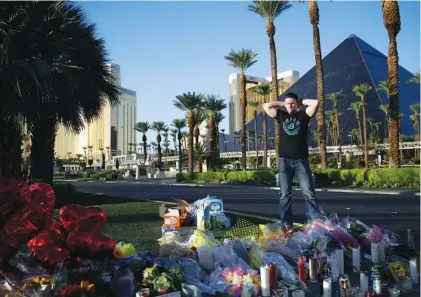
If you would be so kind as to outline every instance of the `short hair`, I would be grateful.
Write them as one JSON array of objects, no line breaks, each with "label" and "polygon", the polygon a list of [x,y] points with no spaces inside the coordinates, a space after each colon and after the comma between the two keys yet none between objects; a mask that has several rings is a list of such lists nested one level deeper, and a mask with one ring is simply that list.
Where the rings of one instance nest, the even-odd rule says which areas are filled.
[{"label": "short hair", "polygon": [[290,98],[294,99],[298,101],[299,99],[297,95],[297,94],[290,92],[292,93],[287,93],[285,96],[285,100],[286,98]]}]

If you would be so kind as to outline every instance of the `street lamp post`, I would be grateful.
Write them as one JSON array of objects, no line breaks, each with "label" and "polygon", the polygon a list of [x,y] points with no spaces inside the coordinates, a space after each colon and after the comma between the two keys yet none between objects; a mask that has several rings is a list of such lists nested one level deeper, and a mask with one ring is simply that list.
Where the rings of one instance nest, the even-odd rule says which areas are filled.
[{"label": "street lamp post", "polygon": [[68,166],[68,171],[70,171],[70,157],[72,153],[71,152],[67,152],[68,158],[68,164],[69,168]]},{"label": "street lamp post", "polygon": [[[221,129],[222,135],[223,135],[224,147],[224,152],[228,151],[227,150],[226,147],[225,134],[224,135],[225,129]],[[219,143],[219,138],[218,141]]]}]

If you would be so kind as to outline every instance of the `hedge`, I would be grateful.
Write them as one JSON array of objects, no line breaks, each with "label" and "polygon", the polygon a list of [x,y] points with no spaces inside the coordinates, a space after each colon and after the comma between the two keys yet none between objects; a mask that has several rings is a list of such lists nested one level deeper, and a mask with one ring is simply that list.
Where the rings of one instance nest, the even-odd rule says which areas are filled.
[{"label": "hedge", "polygon": [[54,174],[54,178],[58,179],[62,178],[67,179],[65,178],[74,179],[94,179],[111,180],[115,180],[121,178],[121,174],[119,171],[115,170],[105,170],[107,171],[97,172],[74,172],[76,173],[62,172],[56,173]]},{"label": "hedge", "polygon": [[[316,182],[318,187],[335,186],[351,186],[383,188],[395,188],[399,187],[412,188],[420,188],[420,168],[400,168],[394,169],[384,168],[362,169],[312,169],[313,174],[316,176]],[[267,170],[226,171],[216,172],[192,173],[178,173],[176,176],[176,182],[205,183],[251,184],[276,185],[275,175],[278,171],[271,169]]]}]

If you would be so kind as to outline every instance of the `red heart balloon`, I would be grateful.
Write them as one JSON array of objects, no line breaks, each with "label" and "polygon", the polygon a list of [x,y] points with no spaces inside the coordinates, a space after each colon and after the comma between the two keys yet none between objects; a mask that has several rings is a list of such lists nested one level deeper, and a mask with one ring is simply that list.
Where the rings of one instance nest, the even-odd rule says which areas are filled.
[{"label": "red heart balloon", "polygon": [[63,226],[66,230],[68,232],[84,231],[91,232],[100,231],[106,221],[106,214],[104,210],[98,207],[86,207],[78,205],[72,204],[61,207],[59,215],[60,219]]},{"label": "red heart balloon", "polygon": [[0,242],[11,247],[17,248],[21,245],[25,244],[44,228],[46,222],[51,218],[54,207],[54,192],[51,186],[46,183],[39,183],[31,185],[29,188],[23,183],[17,183],[17,187],[20,192],[20,197],[24,199],[24,205],[16,212],[11,215],[0,230]]},{"label": "red heart balloon", "polygon": [[8,216],[17,211],[30,196],[28,186],[22,182],[15,180],[9,180],[5,178],[0,178],[0,226],[3,226]]},{"label": "red heart balloon", "polygon": [[31,239],[38,234],[39,231],[43,229],[48,219],[49,214],[45,213],[41,213],[35,208],[30,204],[25,204],[23,207],[11,216],[9,218],[3,227],[0,231],[0,242],[9,246],[17,248],[21,245],[25,244]]},{"label": "red heart balloon", "polygon": [[62,234],[61,225],[56,221],[51,219],[47,224],[47,228],[42,231],[36,236],[27,243],[27,245],[32,255],[39,260],[48,264],[53,265],[61,262],[69,258],[70,255],[68,251],[65,246],[65,238],[63,232]]},{"label": "red heart balloon", "polygon": [[50,215],[52,215],[52,213],[54,209],[55,200],[55,196],[54,191],[50,184],[46,183],[35,183],[37,184],[32,184],[29,188],[29,189],[31,196],[31,203],[33,203],[42,213],[46,213]]},{"label": "red heart balloon", "polygon": [[105,257],[112,257],[116,244],[113,239],[105,235],[98,232],[83,232],[79,231],[77,232],[73,232],[69,234],[66,240],[66,245],[69,251],[75,256],[90,259],[101,259]]}]

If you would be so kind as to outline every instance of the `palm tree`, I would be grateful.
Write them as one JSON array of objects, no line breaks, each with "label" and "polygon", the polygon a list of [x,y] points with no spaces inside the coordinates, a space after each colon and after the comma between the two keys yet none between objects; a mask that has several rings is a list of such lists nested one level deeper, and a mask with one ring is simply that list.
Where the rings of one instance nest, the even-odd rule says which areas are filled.
[{"label": "palm tree", "polygon": [[[267,135],[267,116],[265,112],[263,112],[263,141],[264,153],[263,160],[264,168],[268,168],[267,159],[267,140],[268,142]],[[270,94],[271,90],[270,84],[260,84],[252,89],[253,92],[261,96],[262,100],[261,99],[261,103],[265,103],[268,95]]]},{"label": "palm tree", "polygon": [[184,129],[185,128],[187,123],[185,118],[179,118],[177,119],[173,119],[172,124],[172,125],[176,130],[178,134],[178,145],[179,165],[179,173],[182,173],[182,154],[183,154],[182,150],[181,141],[183,138],[182,132],[183,133],[182,129]]},{"label": "palm tree", "polygon": [[362,105],[361,101],[353,101],[355,102],[351,102],[350,107],[347,109],[354,111],[358,125],[358,129],[359,133],[358,136],[359,142],[362,146],[363,142],[362,131],[360,117],[360,113],[362,106]]},{"label": "palm tree", "polygon": [[236,68],[240,70],[241,73],[240,78],[241,91],[240,95],[240,99],[242,122],[241,138],[242,158],[242,164],[243,170],[246,170],[246,111],[247,105],[246,82],[245,71],[258,61],[255,59],[258,53],[254,53],[251,49],[242,49],[238,51],[231,50],[228,56],[223,57],[228,61],[229,61],[229,65]]},{"label": "palm tree", "polygon": [[188,145],[189,150],[188,159],[188,163],[189,171],[193,173],[193,136],[195,121],[195,112],[198,107],[200,107],[203,99],[203,94],[197,94],[194,92],[187,92],[189,93],[184,93],[180,95],[176,96],[176,100],[173,100],[174,105],[181,110],[187,112],[187,118],[189,133]]},{"label": "palm tree", "polygon": [[[333,110],[326,110],[325,113],[325,121],[327,128],[328,133],[330,134],[331,142],[332,146],[335,146],[336,144],[336,137],[335,126],[336,128],[335,121],[335,114]],[[326,138],[327,144],[329,141],[327,140],[329,140],[327,136]]]},{"label": "palm tree", "polygon": [[255,137],[255,141],[256,159],[256,163],[255,165],[257,170],[258,168],[258,142],[257,123],[257,109],[259,105],[259,102],[257,101],[248,101],[248,105],[249,105],[253,112],[254,125]]},{"label": "palm tree", "polygon": [[198,172],[202,172],[203,170],[203,165],[202,167],[203,162],[207,159],[208,155],[208,151],[204,144],[205,143],[201,143],[197,142],[194,147],[194,157],[196,161],[196,171]]},{"label": "palm tree", "polygon": [[314,0],[309,0],[309,11],[310,21],[312,25],[313,29],[313,39],[315,58],[316,67],[317,89],[317,98],[319,102],[319,105],[317,113],[317,117],[318,135],[319,135],[318,142],[319,152],[321,164],[321,168],[327,168],[327,158],[326,139],[325,132],[326,128],[324,114],[325,116],[324,103],[324,87],[323,70],[321,50],[319,28],[318,29],[319,19],[319,10],[317,2]]},{"label": "palm tree", "polygon": [[32,136],[31,155],[31,174],[33,179],[42,180],[51,183],[53,174],[54,147],[57,130],[60,123],[72,131],[77,133],[83,129],[86,122],[90,122],[101,114],[103,106],[108,102],[113,105],[118,103],[119,90],[113,82],[113,78],[106,65],[109,61],[104,46],[104,41],[98,38],[95,26],[87,21],[80,7],[71,2],[57,1],[55,2],[29,2],[15,3],[1,7],[0,14],[2,21],[1,40],[8,43],[6,47],[2,47],[0,67],[1,83],[1,98],[8,98],[8,102],[2,101],[2,119],[21,115],[25,118]]},{"label": "palm tree", "polygon": [[[280,14],[288,9],[292,6],[289,1],[264,1],[261,0],[257,1],[253,1],[253,4],[249,5],[249,10],[263,17],[266,21],[266,32],[269,38],[271,72],[272,96],[272,100],[278,100],[278,89],[277,66],[277,58],[275,40],[274,38],[276,30],[275,28],[274,21]],[[280,130],[278,121],[274,121],[274,126],[276,157],[276,162],[278,165],[279,140],[279,136]]]},{"label": "palm tree", "polygon": [[[419,127],[420,115],[420,104],[412,104],[414,105],[410,105],[410,108],[413,113],[414,114],[410,115],[410,118],[413,123],[414,129],[414,141],[420,141],[420,131]],[[415,154],[417,157],[417,150],[415,150]]]},{"label": "palm tree", "polygon": [[339,98],[343,96],[342,90],[340,90],[342,91],[329,93],[327,96],[327,99],[332,101],[333,103],[334,118],[335,132],[336,132],[335,136],[338,147],[339,145],[338,162],[341,162],[342,155],[341,148],[341,137],[339,121],[339,113],[338,102]]},{"label": "palm tree", "polygon": [[389,96],[389,84],[388,80],[384,80],[379,82],[377,90],[379,91],[383,91],[386,92],[388,98]]},{"label": "palm tree", "polygon": [[407,82],[410,83],[420,84],[420,72],[416,72],[416,74],[415,72],[412,78],[411,76],[410,80],[409,78]]},{"label": "palm tree", "polygon": [[168,150],[169,142],[168,137],[168,133],[169,129],[166,125],[162,131],[162,136],[164,139],[164,145],[166,149],[165,152],[165,157],[168,157],[169,152]]},{"label": "palm tree", "polygon": [[139,122],[135,125],[134,130],[136,130],[138,132],[142,133],[143,150],[144,156],[144,162],[146,162],[147,158],[147,138],[146,134],[151,127],[151,125],[146,121],[144,122]]},{"label": "palm tree", "polygon": [[385,115],[385,134],[384,138],[387,138],[387,129],[389,121],[389,105],[387,104],[381,104],[379,107],[379,109],[383,111]]},{"label": "palm tree", "polygon": [[155,121],[157,122],[153,122],[151,128],[153,130],[157,133],[156,139],[158,156],[158,168],[161,169],[162,164],[162,160],[161,141],[161,132],[167,127],[163,121]]},{"label": "palm tree", "polygon": [[372,88],[369,84],[365,83],[362,84],[353,86],[353,91],[355,95],[360,97],[361,99],[362,111],[363,117],[362,121],[363,121],[364,144],[364,146],[365,167],[368,168],[368,148],[367,131],[367,127],[366,122],[367,124],[366,110],[366,106],[365,97],[366,93],[370,91]]},{"label": "palm tree", "polygon": [[171,129],[170,132],[170,136],[172,137],[173,141],[174,149],[176,153],[177,151],[177,137],[178,129]]},{"label": "palm tree", "polygon": [[389,112],[390,116],[389,125],[389,166],[392,168],[396,168],[400,166],[399,145],[399,135],[400,131],[399,118],[399,109],[398,86],[399,79],[398,76],[398,55],[396,38],[401,28],[401,24],[398,1],[382,0],[382,8],[384,25],[387,30],[389,38],[388,65],[389,95]]},{"label": "palm tree", "polygon": [[221,111],[219,112],[217,112],[215,116],[215,131],[216,135],[215,136],[216,142],[217,156],[219,157],[220,148],[219,145],[220,145],[219,140],[219,126],[221,122],[225,119],[225,117],[222,113]]},{"label": "palm tree", "polygon": [[199,140],[200,133],[200,129],[199,127],[206,118],[205,111],[203,110],[203,106],[199,106],[195,111],[195,117],[194,115],[195,121],[195,123],[193,133],[194,139],[194,143],[197,143]]},{"label": "palm tree", "polygon": [[211,163],[208,169],[212,170],[216,169],[217,158],[219,158],[218,147],[217,145],[219,141],[218,124],[216,121],[216,115],[228,106],[224,103],[224,99],[220,99],[218,95],[212,95],[207,95],[206,96],[203,102],[203,108],[206,113],[209,126],[209,133],[210,137],[209,139],[211,159]]}]

